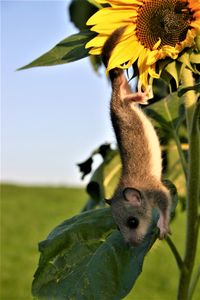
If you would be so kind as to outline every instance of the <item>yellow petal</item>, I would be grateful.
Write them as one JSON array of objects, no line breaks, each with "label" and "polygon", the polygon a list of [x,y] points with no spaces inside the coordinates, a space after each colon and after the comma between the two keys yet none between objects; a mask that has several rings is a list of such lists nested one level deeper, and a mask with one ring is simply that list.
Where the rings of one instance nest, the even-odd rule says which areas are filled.
[{"label": "yellow petal", "polygon": [[160,37],[153,47],[153,50],[159,49],[157,48],[160,46],[161,42],[161,38]]},{"label": "yellow petal", "polygon": [[98,47],[96,48],[92,48],[89,52],[89,54],[94,55],[101,55],[102,51],[102,47]]},{"label": "yellow petal", "polygon": [[194,14],[194,18],[199,18],[200,16],[200,10],[197,10]]},{"label": "yellow petal", "polygon": [[189,0],[189,8],[190,6],[191,10],[195,11],[194,10],[200,9],[200,4],[199,0]]},{"label": "yellow petal", "polygon": [[108,39],[109,35],[99,35],[95,37],[86,44],[85,48],[96,47],[102,47],[107,39]]},{"label": "yellow petal", "polygon": [[200,20],[198,21],[191,22],[190,26],[191,24],[191,27],[195,28],[198,34],[200,33]]},{"label": "yellow petal", "polygon": [[140,5],[144,2],[141,0],[94,0],[97,2],[101,4],[108,3],[113,6],[120,6],[131,5],[129,6],[136,5]]},{"label": "yellow petal", "polygon": [[148,55],[147,55],[149,51],[145,48],[143,48],[138,60],[138,67],[140,72],[140,69],[142,73],[142,70],[146,64],[147,59]]},{"label": "yellow petal", "polygon": [[147,65],[151,65],[155,63],[159,58],[159,51],[157,50],[153,50],[155,51],[150,51],[148,54],[148,55],[146,63]]},{"label": "yellow petal", "polygon": [[[102,23],[98,24],[94,26],[89,30],[91,30],[98,33],[103,34],[105,34],[110,35],[114,30],[118,28],[118,25],[116,24],[111,23],[105,24],[106,23]],[[119,25],[119,27],[122,27],[127,25],[127,23],[125,22],[120,22]]]},{"label": "yellow petal", "polygon": [[150,50],[145,48],[143,48],[138,60],[139,78],[140,84],[143,90],[146,90],[149,84],[148,83],[148,78],[149,74],[148,69],[149,71],[149,65],[148,67],[146,63],[147,61],[148,55],[150,52]]},{"label": "yellow petal", "polygon": [[123,36],[131,34],[135,31],[136,27],[137,26],[133,23],[127,22],[119,22],[118,24],[114,23],[116,24],[110,23],[106,24],[104,23],[98,24],[92,27],[91,30],[97,32],[101,34],[105,34],[109,35],[115,30],[118,28],[127,26],[126,27],[124,31]]},{"label": "yellow petal", "polygon": [[148,78],[148,69],[146,69],[146,70],[139,74],[139,78],[138,89],[141,90],[145,91],[149,85]]},{"label": "yellow petal", "polygon": [[167,56],[171,57],[172,59],[176,59],[179,53],[179,51],[175,48],[171,46],[167,45],[164,45],[160,51],[161,52],[163,53],[163,58],[165,58]]},{"label": "yellow petal", "polygon": [[160,78],[160,76],[157,72],[156,74],[155,68],[155,64],[151,66],[150,66],[148,70],[149,75],[154,78],[158,78],[156,79]]},{"label": "yellow petal", "polygon": [[117,44],[117,45],[114,49],[108,64],[108,70],[110,70],[116,67],[120,67],[121,66],[123,68],[122,64],[126,63],[124,67],[124,68],[128,68],[131,64],[135,62],[135,60],[139,57],[140,53],[141,52],[143,47],[139,44],[136,38],[137,37],[131,36],[130,37],[124,40]]},{"label": "yellow petal", "polygon": [[188,30],[186,37],[184,41],[176,45],[175,50],[178,52],[182,51],[185,47],[192,47],[190,46],[194,45],[194,39],[196,36],[196,30],[194,29],[190,29],[192,30]]},{"label": "yellow petal", "polygon": [[109,23],[118,23],[125,20],[127,21],[133,17],[137,16],[137,11],[133,9],[118,9],[110,7],[101,9],[98,11],[88,20],[86,24],[90,26],[91,25],[102,23],[108,24]]}]

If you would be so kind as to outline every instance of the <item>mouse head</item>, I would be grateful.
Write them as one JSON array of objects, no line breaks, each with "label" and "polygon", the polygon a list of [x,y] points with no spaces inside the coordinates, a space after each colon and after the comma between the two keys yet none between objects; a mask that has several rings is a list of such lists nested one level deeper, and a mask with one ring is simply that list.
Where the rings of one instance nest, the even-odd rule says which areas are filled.
[{"label": "mouse head", "polygon": [[121,191],[121,190],[116,191],[116,192],[112,199],[106,200],[106,201],[111,207],[112,214],[115,221],[118,227],[126,242],[131,245],[134,246],[138,245],[144,238],[148,230],[149,226],[151,222],[152,208],[151,210],[150,202],[145,199],[145,195],[140,191],[132,187],[128,187]]}]

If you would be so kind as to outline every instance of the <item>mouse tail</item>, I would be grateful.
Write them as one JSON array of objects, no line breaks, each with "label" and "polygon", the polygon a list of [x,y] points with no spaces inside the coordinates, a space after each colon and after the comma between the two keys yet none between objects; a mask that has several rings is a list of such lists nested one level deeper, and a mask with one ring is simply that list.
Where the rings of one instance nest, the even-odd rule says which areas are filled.
[{"label": "mouse tail", "polygon": [[[101,53],[102,59],[102,60],[106,68],[107,68],[111,55],[113,51],[120,39],[125,30],[126,26],[124,26],[115,30],[106,41],[102,49],[102,55]],[[114,80],[123,74],[123,69],[119,68],[114,68],[109,71],[109,75],[112,83],[114,82]]]}]

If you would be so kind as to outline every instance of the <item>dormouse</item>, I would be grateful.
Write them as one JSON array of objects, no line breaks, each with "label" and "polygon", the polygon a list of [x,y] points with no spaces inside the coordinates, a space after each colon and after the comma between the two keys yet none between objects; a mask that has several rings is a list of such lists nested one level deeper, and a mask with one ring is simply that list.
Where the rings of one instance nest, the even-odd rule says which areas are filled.
[{"label": "dormouse", "polygon": [[[158,137],[155,130],[150,121],[138,105],[147,102],[148,91],[133,93],[129,85],[123,70],[120,68],[116,68],[109,71],[109,75],[112,86],[112,93],[110,109],[111,119],[117,141],[122,164],[122,171],[119,183],[111,199],[105,201],[111,205],[111,209],[113,217],[118,227],[126,242],[133,246],[137,245],[144,239],[152,220],[152,210],[156,207],[159,211],[159,219],[157,225],[160,230],[160,238],[164,238],[169,232],[169,222],[171,201],[170,194],[168,190],[161,181],[162,169],[161,151]],[[102,59],[107,68],[111,54],[124,30],[124,27],[118,29],[109,37],[104,46],[102,52]]]}]

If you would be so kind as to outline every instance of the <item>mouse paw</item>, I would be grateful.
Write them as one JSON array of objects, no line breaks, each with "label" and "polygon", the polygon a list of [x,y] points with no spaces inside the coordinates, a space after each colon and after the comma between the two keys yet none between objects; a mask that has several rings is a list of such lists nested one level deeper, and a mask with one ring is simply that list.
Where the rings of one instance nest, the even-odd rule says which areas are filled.
[{"label": "mouse paw", "polygon": [[164,239],[168,234],[171,234],[171,231],[168,225],[168,222],[167,224],[161,215],[157,223],[157,227],[158,227],[160,231],[159,235],[160,239]]},{"label": "mouse paw", "polygon": [[134,102],[140,104],[144,104],[142,105],[148,104],[148,98],[146,93],[144,92],[136,92],[138,93],[134,93],[126,95],[123,99],[123,101]]},{"label": "mouse paw", "polygon": [[133,102],[144,105],[147,105],[148,104],[148,100],[152,97],[150,97],[152,88],[150,87],[152,86],[148,86],[146,90],[144,92],[140,89],[135,93],[127,94],[123,97],[122,97],[124,101]]}]

